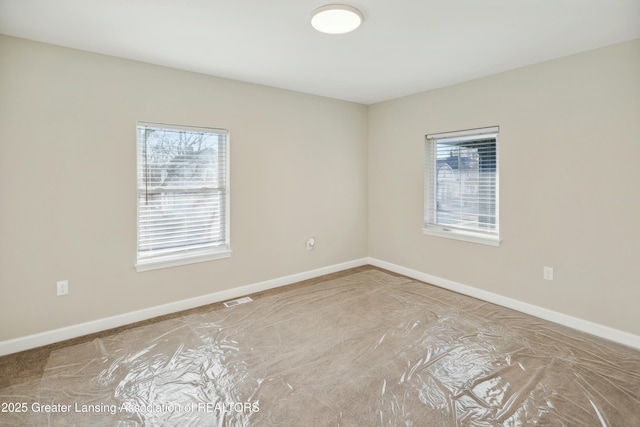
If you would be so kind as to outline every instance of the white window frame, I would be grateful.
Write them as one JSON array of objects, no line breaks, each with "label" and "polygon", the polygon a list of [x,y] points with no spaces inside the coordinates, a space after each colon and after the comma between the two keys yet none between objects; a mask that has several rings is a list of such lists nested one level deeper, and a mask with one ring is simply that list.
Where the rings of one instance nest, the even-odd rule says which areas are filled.
[{"label": "white window frame", "polygon": [[[135,267],[138,272],[227,258],[231,256],[230,235],[230,154],[229,130],[224,129],[146,122],[137,122],[136,130],[137,162],[137,203],[136,215],[137,219],[136,248],[137,261]],[[220,135],[224,135],[224,153],[218,159],[218,173],[224,175],[220,180],[224,182],[218,190],[223,191],[224,211],[220,213],[224,215],[224,242],[213,245],[198,245],[194,244],[181,247],[175,247],[171,249],[140,251],[140,238],[141,234],[140,219],[141,210],[140,205],[143,196],[144,176],[143,172],[145,155],[142,151],[145,144],[141,139],[141,130],[146,128],[173,131],[184,131]]]},{"label": "white window frame", "polygon": [[[500,238],[499,209],[499,126],[427,135],[425,139],[424,192],[424,223],[423,234],[494,246],[499,246],[501,242]],[[453,143],[486,139],[491,137],[495,138],[496,159],[495,182],[495,229],[484,231],[479,226],[474,229],[468,229],[449,224],[439,223],[437,217],[437,206],[436,199],[438,166],[437,165],[436,144],[446,142]]]}]

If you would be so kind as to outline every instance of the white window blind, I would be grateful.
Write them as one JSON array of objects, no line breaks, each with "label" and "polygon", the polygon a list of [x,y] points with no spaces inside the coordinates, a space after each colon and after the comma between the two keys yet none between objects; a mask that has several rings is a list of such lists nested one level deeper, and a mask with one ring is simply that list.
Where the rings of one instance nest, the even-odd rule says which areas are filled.
[{"label": "white window blind", "polygon": [[499,242],[498,199],[498,127],[487,128],[430,135],[426,136],[425,159],[425,232],[467,240],[475,240],[484,243]]},{"label": "white window blind", "polygon": [[229,253],[229,228],[228,219],[229,205],[228,176],[228,134],[227,130],[146,123],[137,123],[138,200],[137,205],[137,266],[140,271],[151,265],[168,266],[211,259],[211,255]]}]

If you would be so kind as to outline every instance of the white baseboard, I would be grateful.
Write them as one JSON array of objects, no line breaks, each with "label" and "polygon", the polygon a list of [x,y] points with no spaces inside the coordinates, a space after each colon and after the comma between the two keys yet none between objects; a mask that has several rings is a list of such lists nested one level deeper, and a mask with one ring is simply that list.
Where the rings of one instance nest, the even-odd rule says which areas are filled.
[{"label": "white baseboard", "polygon": [[347,262],[226,290],[210,294],[101,319],[0,342],[0,356],[14,353],[78,337],[193,308],[283,286],[305,280],[368,264],[400,274],[456,292],[476,298],[559,324],[640,350],[640,336],[574,317],[493,293],[374,258],[363,258]]},{"label": "white baseboard", "polygon": [[554,311],[517,300],[497,294],[418,271],[374,258],[368,258],[368,264],[416,279],[446,289],[524,313],[587,333],[634,348],[640,349],[640,336],[629,333]]},{"label": "white baseboard", "polygon": [[225,301],[246,295],[279,287],[333,273],[351,268],[367,265],[367,258],[362,258],[343,263],[247,285],[193,298],[183,300],[83,323],[27,336],[0,342],[0,356],[14,353],[93,333],[99,332],[145,320],[217,302]]}]

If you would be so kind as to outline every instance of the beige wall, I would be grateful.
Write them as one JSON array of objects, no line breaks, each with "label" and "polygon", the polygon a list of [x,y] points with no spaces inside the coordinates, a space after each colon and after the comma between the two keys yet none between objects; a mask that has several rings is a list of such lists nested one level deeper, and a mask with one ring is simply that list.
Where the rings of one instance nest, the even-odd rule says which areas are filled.
[{"label": "beige wall", "polygon": [[[217,78],[1,36],[0,41],[0,275],[0,341],[94,320],[366,257],[366,167],[367,106]],[[233,254],[230,259],[139,273],[133,270],[136,256],[135,127],[137,120],[228,128],[231,135],[231,233]],[[55,297],[55,281],[70,279],[70,295]],[[306,252],[305,241],[313,235],[317,242],[314,251]]]},{"label": "beige wall", "polygon": [[[640,334],[640,125],[640,40],[629,42],[449,87],[374,105],[369,111],[369,256],[405,267],[635,334]],[[502,245],[498,248],[423,235],[421,231],[423,216],[423,155],[425,134],[489,126],[500,125],[500,205]],[[555,268],[555,280],[549,283],[541,278],[543,265]]]},{"label": "beige wall", "polygon": [[[368,107],[350,103],[217,78],[0,36],[0,337],[0,341],[116,315],[369,256],[635,334],[640,334],[640,261],[640,190],[640,40],[634,41]],[[231,130],[232,258],[141,273],[135,273],[135,124],[138,120],[221,127]],[[424,134],[494,125],[500,125],[501,213],[502,245],[498,248],[422,235]],[[70,279],[71,295],[55,297],[55,280]],[[555,267],[555,282],[542,281],[542,266]],[[318,241],[315,251],[307,252],[303,244],[312,234]]]}]

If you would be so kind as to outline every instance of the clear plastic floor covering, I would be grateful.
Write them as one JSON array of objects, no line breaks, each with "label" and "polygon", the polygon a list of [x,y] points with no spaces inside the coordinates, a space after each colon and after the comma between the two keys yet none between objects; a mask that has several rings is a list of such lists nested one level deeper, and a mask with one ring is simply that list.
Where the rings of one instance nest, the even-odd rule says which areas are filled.
[{"label": "clear plastic floor covering", "polygon": [[415,281],[372,269],[340,278],[271,295],[246,304],[157,323],[51,353],[43,379],[0,390],[0,425],[55,426],[531,426],[640,426],[640,352],[579,333],[557,325]]}]

